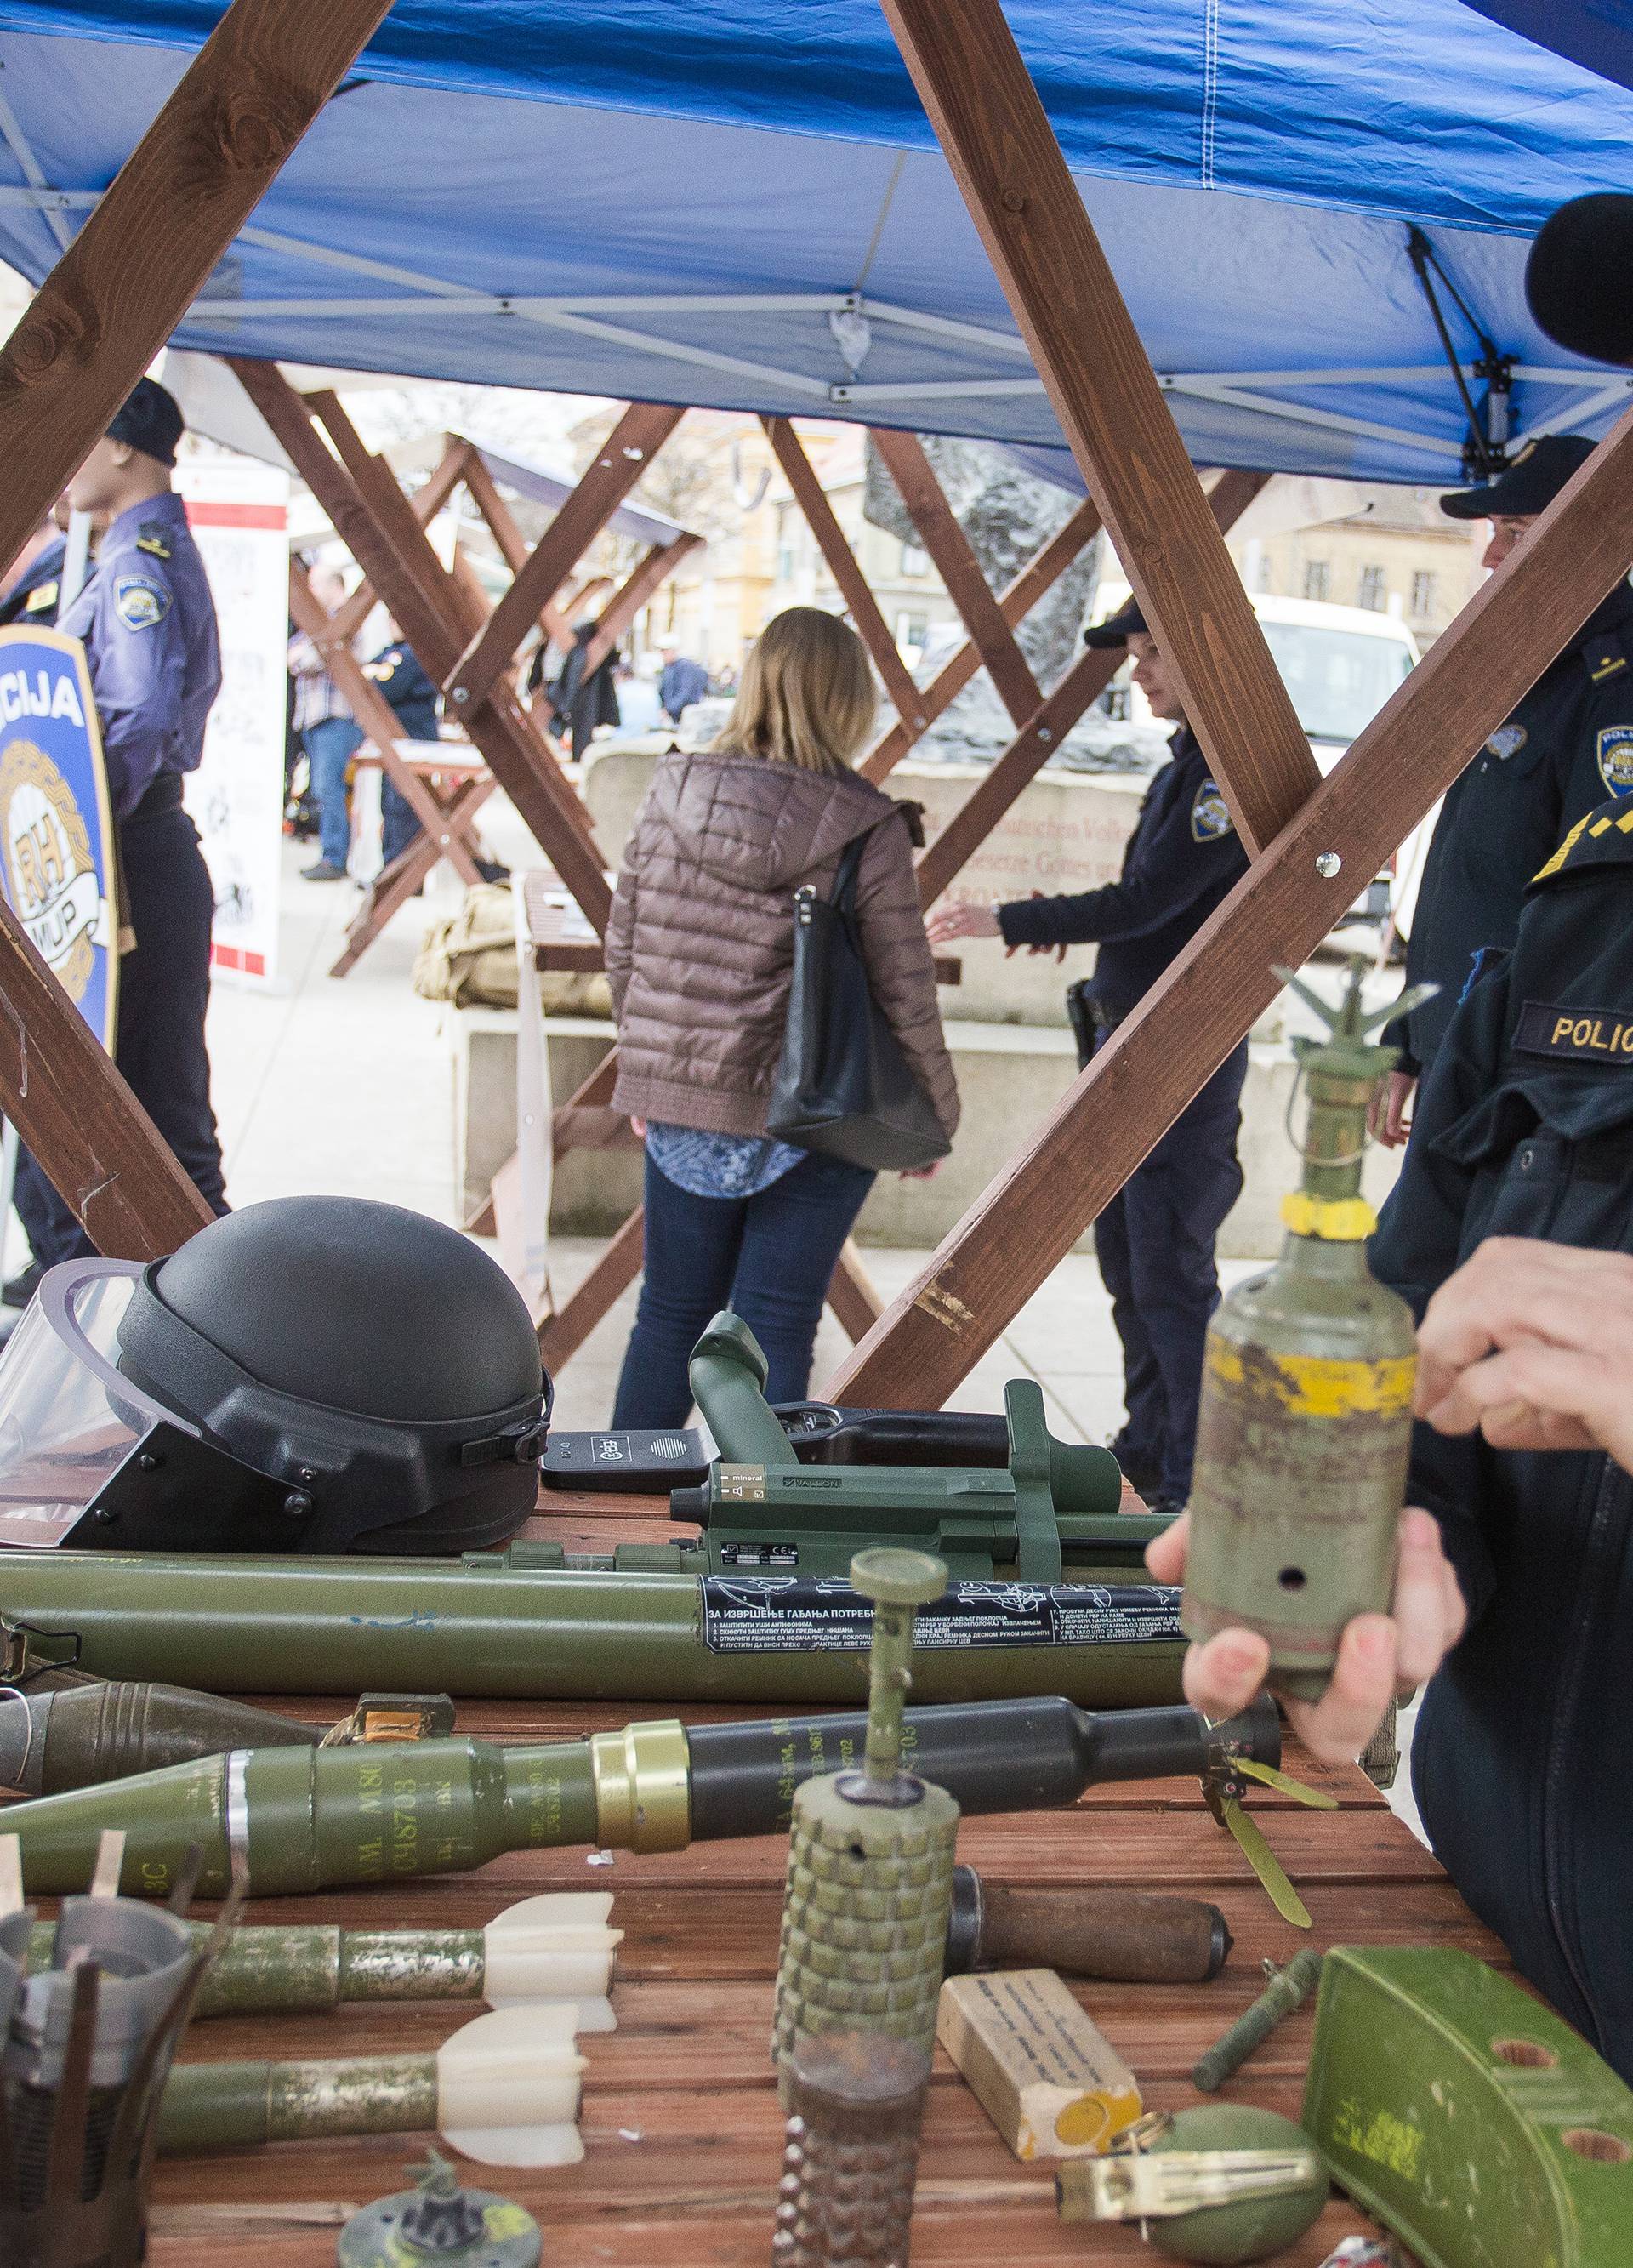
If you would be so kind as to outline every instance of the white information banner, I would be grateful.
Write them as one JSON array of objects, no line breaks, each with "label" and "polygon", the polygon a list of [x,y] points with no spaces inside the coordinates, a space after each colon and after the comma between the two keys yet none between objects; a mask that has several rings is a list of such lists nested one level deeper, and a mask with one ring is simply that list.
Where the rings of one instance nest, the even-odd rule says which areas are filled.
[{"label": "white information banner", "polygon": [[209,719],[202,765],[186,782],[186,806],[198,829],[216,895],[212,960],[214,971],[260,986],[276,979],[282,856],[287,686],[289,475],[243,460],[206,460],[179,466],[175,482],[204,562],[217,608],[223,671],[222,688]]}]

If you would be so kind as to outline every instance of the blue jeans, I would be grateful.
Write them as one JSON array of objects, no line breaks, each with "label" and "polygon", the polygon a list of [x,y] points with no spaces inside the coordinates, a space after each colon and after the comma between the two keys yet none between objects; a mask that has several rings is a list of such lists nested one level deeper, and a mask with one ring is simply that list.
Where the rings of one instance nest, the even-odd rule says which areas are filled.
[{"label": "blue jeans", "polygon": [[648,1160],[645,1174],[644,1272],[635,1327],[624,1359],[611,1425],[614,1429],[681,1427],[693,1406],[687,1366],[692,1347],[715,1314],[728,1304],[750,1327],[769,1360],[768,1399],[802,1400],[807,1390],[813,1344],[829,1279],[874,1177],[872,1172],[813,1152],[763,1191],[746,1199],[702,1197],[678,1189]]},{"label": "blue jeans", "polygon": [[384,866],[390,867],[423,830],[413,809],[388,777],[382,777],[382,859]]},{"label": "blue jeans", "polygon": [[347,864],[350,844],[349,806],[345,768],[364,735],[349,718],[335,717],[306,727],[302,736],[308,759],[311,791],[319,806],[320,856],[324,863],[343,869]]}]

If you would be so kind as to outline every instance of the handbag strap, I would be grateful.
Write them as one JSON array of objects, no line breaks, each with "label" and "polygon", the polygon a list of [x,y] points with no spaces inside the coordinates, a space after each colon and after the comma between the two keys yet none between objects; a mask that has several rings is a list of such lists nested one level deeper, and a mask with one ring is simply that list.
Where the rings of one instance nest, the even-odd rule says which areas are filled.
[{"label": "handbag strap", "polygon": [[831,909],[849,921],[854,913],[854,902],[862,858],[873,833],[896,815],[898,807],[893,806],[893,809],[848,843],[841,856],[829,902]]}]

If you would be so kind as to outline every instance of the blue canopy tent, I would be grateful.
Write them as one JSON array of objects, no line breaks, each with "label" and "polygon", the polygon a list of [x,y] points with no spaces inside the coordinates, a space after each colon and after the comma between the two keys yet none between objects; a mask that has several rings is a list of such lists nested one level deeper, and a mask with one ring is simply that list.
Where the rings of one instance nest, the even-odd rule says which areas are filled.
[{"label": "blue canopy tent", "polygon": [[[176,335],[193,349],[443,378],[810,415],[1001,439],[1075,480],[1055,418],[875,0],[399,0],[352,75],[307,135]],[[1009,18],[1195,461],[1372,479],[1441,483],[1460,477],[1468,418],[1408,247],[1414,226],[1442,272],[1437,286],[1463,381],[1490,432],[1607,429],[1633,382],[1562,354],[1529,323],[1519,287],[1527,239],[1555,204],[1586,188],[1624,185],[1633,144],[1633,96],[1453,0],[1010,0]],[[0,254],[37,280],[127,156],[222,10],[211,0],[0,0]],[[1489,347],[1512,393],[1490,400]]]},{"label": "blue canopy tent", "polygon": [[1624,86],[1633,86],[1633,6],[1626,0],[1468,0],[1482,14]]}]

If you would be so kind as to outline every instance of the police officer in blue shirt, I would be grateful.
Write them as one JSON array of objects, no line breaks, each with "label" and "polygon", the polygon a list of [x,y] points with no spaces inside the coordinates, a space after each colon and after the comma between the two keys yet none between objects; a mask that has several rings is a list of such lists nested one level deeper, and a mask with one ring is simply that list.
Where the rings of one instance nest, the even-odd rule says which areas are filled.
[{"label": "police officer in blue shirt", "polygon": [[[1236,1149],[1248,1045],[1239,1045],[1096,1219],[1095,1249],[1124,1351],[1126,1423],[1111,1445],[1132,1485],[1151,1500],[1181,1506],[1188,1496],[1206,1326],[1219,1297],[1214,1244],[1243,1183]],[[1090,942],[1100,946],[1088,992],[1095,1045],[1102,1045],[1247,871],[1247,858],[1205,755],[1186,721],[1165,660],[1134,601],[1085,635],[1091,646],[1127,649],[1153,715],[1178,721],[1170,759],[1147,791],[1118,881],[1094,891],[995,904],[949,903],[931,915],[931,943],[1001,935],[1006,945],[1040,949]]]},{"label": "police officer in blue shirt", "polygon": [[[201,762],[205,723],[221,683],[216,614],[203,565],[170,478],[184,423],[176,401],[161,386],[143,378],[69,487],[70,506],[108,519],[94,572],[58,626],[84,643],[99,719],[125,888],[121,914],[136,945],[121,958],[115,1058],[120,1070],[199,1189],[217,1213],[226,1209],[220,1148],[211,1107],[204,1026],[209,995],[213,892],[195,828],[182,807],[182,778]],[[26,1152],[19,1161],[15,1202],[41,1268],[93,1249],[69,1208]]]},{"label": "police officer in blue shirt", "polygon": [[55,622],[59,607],[60,581],[66,552],[66,538],[48,514],[31,540],[26,561],[0,596],[0,626],[22,622],[32,628],[52,627]]},{"label": "police officer in blue shirt", "polygon": [[[418,741],[438,741],[439,689],[427,674],[410,647],[399,637],[364,666],[364,674],[374,682],[395,714],[402,738]],[[385,867],[390,867],[423,831],[412,808],[387,775],[382,780],[382,856]]]},{"label": "police officer in blue shirt", "polygon": [[[1515,942],[1525,887],[1572,823],[1609,794],[1633,794],[1633,590],[1625,579],[1617,585],[1468,764],[1446,793],[1427,855],[1407,954],[1405,983],[1431,983],[1439,990],[1387,1035],[1401,1050],[1401,1064],[1387,1079],[1374,1116],[1374,1131],[1388,1147],[1405,1140],[1413,1088],[1432,1064],[1477,957],[1484,948],[1508,949]],[[1505,559],[1593,452],[1593,443],[1580,435],[1543,436],[1521,452],[1493,482],[1443,497],[1440,508],[1453,519],[1489,519],[1492,534],[1482,563],[1493,570]]]}]

